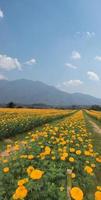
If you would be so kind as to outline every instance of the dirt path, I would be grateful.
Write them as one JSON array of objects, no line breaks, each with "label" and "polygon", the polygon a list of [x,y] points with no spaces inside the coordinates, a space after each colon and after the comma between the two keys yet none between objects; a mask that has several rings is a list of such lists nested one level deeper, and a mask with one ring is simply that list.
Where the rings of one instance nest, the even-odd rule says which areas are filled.
[{"label": "dirt path", "polygon": [[7,149],[3,151],[0,152],[0,156],[1,158],[4,157],[9,157],[11,153],[12,154],[14,152],[18,151],[20,146],[23,147],[27,145],[25,145],[21,142],[19,142],[18,146],[17,144],[18,148],[17,150],[14,145],[10,145],[12,146],[8,149],[10,150],[8,152]]},{"label": "dirt path", "polygon": [[90,119],[89,122],[92,126],[95,132],[101,135],[101,129],[94,121]]}]

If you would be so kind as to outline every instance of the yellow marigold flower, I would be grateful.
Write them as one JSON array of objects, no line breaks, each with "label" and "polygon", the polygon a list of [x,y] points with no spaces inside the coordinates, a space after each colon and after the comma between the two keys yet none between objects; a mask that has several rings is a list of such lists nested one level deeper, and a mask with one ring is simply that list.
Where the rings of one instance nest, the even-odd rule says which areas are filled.
[{"label": "yellow marigold flower", "polygon": [[54,160],[57,158],[54,156],[52,156],[51,159]]},{"label": "yellow marigold flower", "polygon": [[40,170],[36,169],[35,169],[31,172],[30,177],[31,178],[35,180],[40,179],[41,179],[42,176],[44,172]]},{"label": "yellow marigold flower", "polygon": [[15,200],[24,199],[26,197],[28,192],[26,188],[24,187],[26,186],[21,185],[23,186],[18,187],[15,192],[13,196],[13,199]]},{"label": "yellow marigold flower", "polygon": [[46,146],[45,149],[45,155],[49,155],[51,152],[51,151],[50,147]]},{"label": "yellow marigold flower", "polygon": [[9,161],[6,159],[2,161],[4,162],[2,163],[7,163]]},{"label": "yellow marigold flower", "polygon": [[84,169],[84,171],[88,173],[89,174],[90,174],[94,171],[93,170],[90,166],[86,166]]},{"label": "yellow marigold flower", "polygon": [[76,160],[72,157],[70,157],[69,160],[70,162],[74,162]]},{"label": "yellow marigold flower", "polygon": [[28,159],[31,160],[35,157],[32,155],[28,155]]},{"label": "yellow marigold flower", "polygon": [[76,151],[75,150],[74,148],[70,148],[70,152],[72,153]]},{"label": "yellow marigold flower", "polygon": [[30,166],[27,168],[27,172],[29,176],[34,169],[32,166]]},{"label": "yellow marigold flower", "polygon": [[81,150],[77,150],[76,153],[78,155],[82,154],[81,153]]},{"label": "yellow marigold flower", "polygon": [[101,192],[101,186],[97,186],[97,190],[100,190]]},{"label": "yellow marigold flower", "polygon": [[74,187],[70,190],[70,194],[71,196],[74,200],[83,200],[83,194],[82,190],[78,187]]},{"label": "yellow marigold flower", "polygon": [[101,200],[101,191],[96,191],[95,194],[95,200]]},{"label": "yellow marigold flower", "polygon": [[76,176],[75,173],[72,173],[71,176],[73,178],[77,177]]},{"label": "yellow marigold flower", "polygon": [[3,172],[6,173],[10,172],[9,171],[9,169],[10,168],[7,167],[3,168]]},{"label": "yellow marigold flower", "polygon": [[50,151],[51,150],[50,147],[46,146],[45,149],[45,151]]},{"label": "yellow marigold flower", "polygon": [[84,153],[87,157],[88,155],[89,157],[90,153],[89,151],[85,151]]}]

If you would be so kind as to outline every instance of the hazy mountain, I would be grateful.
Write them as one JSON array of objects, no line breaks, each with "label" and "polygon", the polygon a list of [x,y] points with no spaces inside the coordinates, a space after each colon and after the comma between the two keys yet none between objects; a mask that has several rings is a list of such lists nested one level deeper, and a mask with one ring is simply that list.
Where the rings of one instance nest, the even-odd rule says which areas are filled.
[{"label": "hazy mountain", "polygon": [[14,103],[27,104],[31,104],[40,103],[57,106],[68,106],[76,104],[77,105],[89,105],[96,104],[101,105],[101,99],[96,98],[89,95],[82,94],[80,93],[76,93],[72,94],[61,91],[56,88],[52,86],[47,85],[39,81],[34,81],[22,79],[21,80],[9,81],[5,80],[1,80],[0,83],[0,104],[6,104],[13,100]]}]

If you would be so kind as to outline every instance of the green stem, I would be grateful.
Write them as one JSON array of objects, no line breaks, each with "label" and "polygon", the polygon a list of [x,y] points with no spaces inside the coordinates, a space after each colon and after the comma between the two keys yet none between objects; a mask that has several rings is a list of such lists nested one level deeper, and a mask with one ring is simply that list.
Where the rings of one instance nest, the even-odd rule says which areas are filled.
[{"label": "green stem", "polygon": [[71,169],[67,169],[67,200],[71,200],[70,193],[71,187],[72,189],[72,179],[71,174],[72,176],[72,170]]}]

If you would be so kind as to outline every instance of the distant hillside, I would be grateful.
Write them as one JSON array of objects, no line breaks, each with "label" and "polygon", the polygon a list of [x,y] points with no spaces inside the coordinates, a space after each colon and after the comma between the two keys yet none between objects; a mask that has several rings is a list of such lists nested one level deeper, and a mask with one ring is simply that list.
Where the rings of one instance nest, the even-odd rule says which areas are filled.
[{"label": "distant hillside", "polygon": [[82,94],[80,93],[76,93],[72,94],[61,91],[54,87],[43,83],[38,81],[34,81],[22,79],[20,80],[10,81],[4,80],[0,80],[0,104],[6,104],[10,102],[11,101],[18,104],[25,104],[27,105],[32,104],[36,104],[40,103],[41,104],[45,104],[55,106],[63,106],[82,105],[95,105],[93,104],[101,105],[101,99],[96,98],[89,95]]}]

